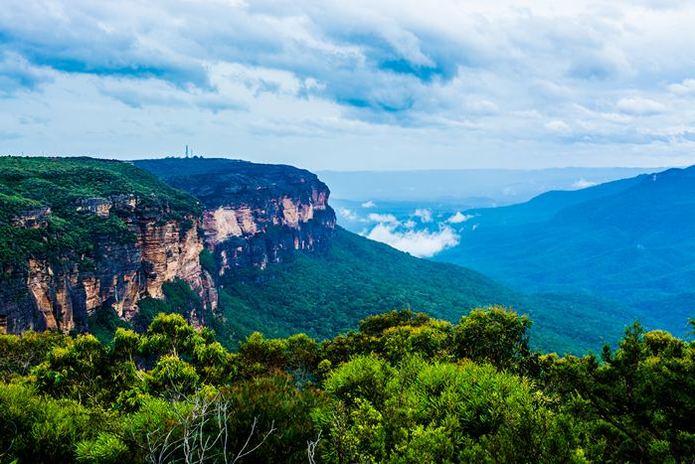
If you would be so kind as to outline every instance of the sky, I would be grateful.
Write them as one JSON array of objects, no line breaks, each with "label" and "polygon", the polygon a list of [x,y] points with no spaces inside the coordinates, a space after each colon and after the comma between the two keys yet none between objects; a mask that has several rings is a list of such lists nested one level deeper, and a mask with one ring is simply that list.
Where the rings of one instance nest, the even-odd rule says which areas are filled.
[{"label": "sky", "polygon": [[87,155],[126,159],[182,154],[187,143],[196,154],[292,164],[315,170],[388,170],[468,168],[532,168],[574,166],[675,166],[695,163],[695,2],[674,0],[594,1],[333,0],[141,0],[3,0],[0,10],[0,154]]}]

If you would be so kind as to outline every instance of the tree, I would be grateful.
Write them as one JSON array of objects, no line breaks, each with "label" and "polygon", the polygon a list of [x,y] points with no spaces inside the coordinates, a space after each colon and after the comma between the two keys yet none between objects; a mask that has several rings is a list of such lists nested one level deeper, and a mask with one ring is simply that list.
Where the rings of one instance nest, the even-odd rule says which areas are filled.
[{"label": "tree", "polygon": [[509,369],[519,371],[523,371],[530,356],[529,339],[529,331],[531,323],[527,316],[519,316],[514,312],[500,306],[494,306],[489,308],[472,310],[468,315],[462,317],[460,321],[454,328],[454,335],[455,353],[460,358],[467,358],[477,362],[488,362],[501,369]]}]

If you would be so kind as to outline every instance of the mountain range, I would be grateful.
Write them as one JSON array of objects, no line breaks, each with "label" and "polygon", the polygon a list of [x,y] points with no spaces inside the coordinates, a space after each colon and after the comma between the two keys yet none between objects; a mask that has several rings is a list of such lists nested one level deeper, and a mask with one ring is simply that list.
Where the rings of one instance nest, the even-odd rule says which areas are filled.
[{"label": "mountain range", "polygon": [[468,204],[471,208],[478,207],[506,205],[526,201],[537,195],[553,190],[573,190],[654,171],[654,168],[600,167],[567,167],[563,168],[531,169],[461,169],[439,170],[394,171],[321,171],[317,173],[323,181],[330,185],[335,199],[364,202],[372,200],[381,204],[387,202],[439,202]]},{"label": "mountain range", "polygon": [[443,252],[435,259],[474,268],[515,288],[522,288],[530,292],[573,292],[610,300],[635,312],[640,319],[652,327],[663,328],[682,335],[688,332],[687,319],[695,314],[695,167],[641,175],[574,191],[553,191],[542,194],[525,203],[505,207],[474,209],[465,212],[470,219],[457,228],[462,240],[457,246]]}]

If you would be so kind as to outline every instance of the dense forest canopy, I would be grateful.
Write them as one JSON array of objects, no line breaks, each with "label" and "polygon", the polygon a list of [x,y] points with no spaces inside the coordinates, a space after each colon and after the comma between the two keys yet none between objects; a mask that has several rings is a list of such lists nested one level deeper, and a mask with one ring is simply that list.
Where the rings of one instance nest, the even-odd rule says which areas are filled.
[{"label": "dense forest canopy", "polygon": [[209,329],[195,329],[178,314],[157,315],[143,334],[119,327],[110,343],[102,343],[91,335],[66,336],[48,332],[0,336],[0,462],[78,462],[82,463],[167,462],[453,463],[458,462],[580,463],[597,462],[692,462],[695,457],[695,345],[660,331],[644,332],[638,324],[628,329],[616,350],[606,347],[600,356],[566,357],[536,352],[529,347],[529,319],[500,307],[477,309],[454,324],[409,311],[392,312],[363,319],[359,329],[319,343],[304,334],[269,340],[259,333],[251,334],[235,353],[224,349]]}]

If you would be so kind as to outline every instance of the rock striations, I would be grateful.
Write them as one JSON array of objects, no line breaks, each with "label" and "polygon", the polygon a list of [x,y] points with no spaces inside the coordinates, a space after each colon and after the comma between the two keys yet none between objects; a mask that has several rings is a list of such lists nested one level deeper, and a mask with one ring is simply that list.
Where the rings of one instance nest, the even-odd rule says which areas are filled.
[{"label": "rock striations", "polygon": [[[163,219],[164,212],[141,207],[133,194],[125,198],[93,198],[80,202],[76,208],[86,214],[94,214],[106,219],[113,213],[124,221],[135,239],[131,241],[120,241],[106,235],[101,238],[95,258],[86,265],[84,259],[66,250],[59,260],[51,260],[40,257],[29,257],[26,267],[19,267],[5,276],[7,283],[0,306],[0,312],[6,315],[7,332],[18,332],[26,330],[58,329],[64,332],[87,330],[87,317],[105,305],[111,305],[122,319],[130,319],[137,311],[137,302],[146,295],[161,299],[163,284],[176,278],[186,281],[202,298],[211,310],[216,308],[216,293],[209,276],[201,269],[199,255],[203,248],[203,243],[197,232],[200,224],[199,218],[190,215],[183,220]],[[28,227],[34,227],[35,221],[30,221]]]},{"label": "rock striations", "polygon": [[160,177],[171,186],[187,191],[202,202],[204,208],[202,226],[205,245],[215,255],[219,276],[241,269],[252,267],[263,269],[270,263],[280,263],[295,250],[315,251],[327,246],[335,231],[336,221],[335,213],[328,204],[329,188],[315,175],[307,171],[284,165],[262,165],[237,160],[215,159],[167,159],[139,161],[135,164]]}]

